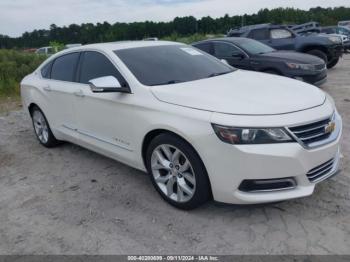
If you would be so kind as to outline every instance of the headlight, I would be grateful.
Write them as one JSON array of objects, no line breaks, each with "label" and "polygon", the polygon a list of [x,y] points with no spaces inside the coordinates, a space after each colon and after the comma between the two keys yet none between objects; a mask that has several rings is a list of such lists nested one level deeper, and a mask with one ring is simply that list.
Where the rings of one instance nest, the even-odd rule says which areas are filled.
[{"label": "headlight", "polygon": [[279,143],[294,142],[294,140],[292,139],[284,128],[240,128],[223,126],[212,124],[215,132],[219,139],[226,143],[233,144],[264,144]]},{"label": "headlight", "polygon": [[342,44],[342,39],[340,37],[336,36],[331,36],[327,38],[334,43],[340,44],[341,42]]},{"label": "headlight", "polygon": [[315,71],[315,66],[310,64],[304,64],[290,63],[286,63],[287,66],[291,69],[300,70]]}]

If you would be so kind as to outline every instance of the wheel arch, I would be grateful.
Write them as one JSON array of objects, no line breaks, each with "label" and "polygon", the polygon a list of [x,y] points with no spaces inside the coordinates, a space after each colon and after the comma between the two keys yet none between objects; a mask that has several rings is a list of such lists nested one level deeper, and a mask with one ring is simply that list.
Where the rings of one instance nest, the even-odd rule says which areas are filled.
[{"label": "wheel arch", "polygon": [[33,102],[29,104],[28,107],[29,114],[32,116],[32,112],[35,107],[37,107],[41,110],[40,106],[39,106],[35,103]]},{"label": "wheel arch", "polygon": [[327,48],[323,46],[319,45],[306,45],[308,46],[304,46],[301,48],[301,52],[306,53],[309,51],[314,50],[318,50],[323,52],[328,56],[329,53]]},{"label": "wheel arch", "polygon": [[149,131],[145,136],[143,140],[141,150],[141,154],[144,166],[146,167],[146,155],[147,149],[153,139],[158,136],[162,134],[170,134],[175,136],[187,143],[195,152],[202,163],[207,174],[207,177],[209,181],[210,193],[211,197],[213,197],[211,185],[211,180],[204,162],[198,151],[184,136],[179,134],[177,132],[162,128],[158,128],[160,129],[154,129]]},{"label": "wheel arch", "polygon": [[194,148],[192,144],[188,142],[188,140],[181,135],[173,131],[167,129],[161,128],[157,128],[159,129],[154,129],[149,131],[144,137],[142,142],[141,153],[142,159],[145,166],[146,166],[145,160],[147,149],[152,140],[156,137],[162,134],[166,134],[165,133],[171,134],[183,140],[191,146],[197,153],[199,155],[197,150]]}]

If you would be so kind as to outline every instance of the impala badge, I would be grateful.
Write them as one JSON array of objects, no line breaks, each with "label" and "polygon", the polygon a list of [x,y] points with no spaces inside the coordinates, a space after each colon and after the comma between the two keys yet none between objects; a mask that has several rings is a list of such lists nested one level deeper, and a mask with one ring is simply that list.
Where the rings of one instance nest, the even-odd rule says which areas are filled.
[{"label": "impala badge", "polygon": [[329,134],[335,131],[336,126],[335,122],[331,122],[326,126],[325,127],[325,133],[328,134]]}]

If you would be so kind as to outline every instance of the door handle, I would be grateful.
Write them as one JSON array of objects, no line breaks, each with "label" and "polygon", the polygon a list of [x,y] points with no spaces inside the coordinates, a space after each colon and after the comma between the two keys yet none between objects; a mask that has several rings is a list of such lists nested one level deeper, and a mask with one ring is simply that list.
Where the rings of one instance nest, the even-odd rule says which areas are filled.
[{"label": "door handle", "polygon": [[75,96],[80,97],[84,97],[85,95],[82,90],[78,90],[80,91],[75,91],[74,94]]},{"label": "door handle", "polygon": [[48,92],[52,91],[51,87],[49,85],[44,87],[43,86],[43,90],[48,91]]}]

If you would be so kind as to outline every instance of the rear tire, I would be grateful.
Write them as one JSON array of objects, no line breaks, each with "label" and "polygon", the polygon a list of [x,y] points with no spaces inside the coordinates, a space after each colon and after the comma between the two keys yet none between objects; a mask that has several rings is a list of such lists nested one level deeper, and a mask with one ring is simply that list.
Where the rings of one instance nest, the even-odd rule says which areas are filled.
[{"label": "rear tire", "polygon": [[39,142],[44,146],[48,148],[51,148],[56,146],[61,143],[54,136],[51,130],[48,122],[44,114],[39,107],[35,106],[31,109],[32,124],[33,124],[34,131]]},{"label": "rear tire", "polygon": [[320,58],[325,61],[326,64],[328,64],[328,58],[326,53],[320,50],[316,49],[312,50],[311,50],[307,52],[307,54],[315,56]]},{"label": "rear tire", "polygon": [[338,63],[340,59],[338,58],[336,58],[332,60],[327,64],[327,68],[330,69],[336,66]]},{"label": "rear tire", "polygon": [[151,178],[151,180],[155,188],[164,200],[170,204],[180,209],[189,210],[196,208],[208,201],[211,197],[210,185],[207,173],[203,163],[195,150],[187,142],[176,136],[168,133],[157,136],[153,139],[147,149],[145,158],[146,166]]}]

